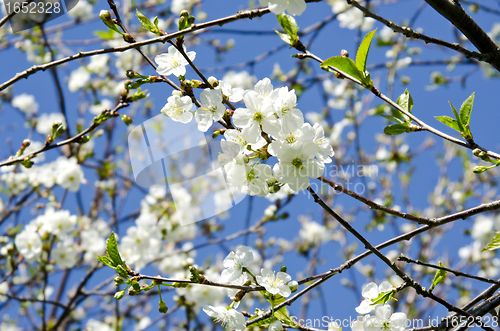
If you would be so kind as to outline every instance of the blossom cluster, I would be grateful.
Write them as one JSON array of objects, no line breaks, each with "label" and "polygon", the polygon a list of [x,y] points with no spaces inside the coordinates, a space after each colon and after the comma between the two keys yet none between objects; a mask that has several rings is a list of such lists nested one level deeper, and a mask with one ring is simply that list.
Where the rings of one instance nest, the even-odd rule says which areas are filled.
[{"label": "blossom cluster", "polygon": [[[285,298],[290,296],[292,292],[296,290],[298,285],[297,281],[291,281],[291,277],[286,273],[281,271],[276,273],[267,268],[262,268],[259,275],[254,276],[250,270],[254,260],[254,253],[250,247],[244,246],[239,246],[235,251],[231,251],[227,257],[223,261],[224,270],[222,271],[221,280],[225,283],[236,285],[250,284],[253,280],[257,286],[263,286],[268,293],[274,296],[278,295]],[[203,307],[203,311],[217,322],[221,322],[224,327],[240,331],[245,330],[245,320],[244,315],[235,309],[239,304],[239,299],[234,299],[238,291],[233,289],[228,289],[228,296],[235,301],[228,307],[207,305]],[[280,321],[277,320],[269,325],[269,330],[274,330],[278,331],[283,329]]]},{"label": "blossom cluster", "polygon": [[[204,89],[200,95],[200,107],[195,108],[190,97],[179,91],[174,91],[161,112],[174,121],[188,124],[194,117],[200,131],[205,132],[217,121],[232,117],[232,125],[223,133],[224,137],[221,143],[222,152],[218,158],[226,169],[229,186],[238,188],[241,192],[250,195],[264,196],[278,191],[280,187],[286,184],[294,191],[301,191],[309,186],[310,178],[316,178],[322,175],[326,163],[330,163],[334,153],[331,145],[324,135],[324,128],[318,123],[312,125],[305,122],[303,113],[297,107],[297,97],[295,91],[286,87],[274,88],[269,78],[265,78],[257,82],[251,90],[232,86],[229,82],[210,77],[211,88]],[[174,46],[170,46],[168,53],[159,55],[155,59],[158,65],[158,74],[171,74],[184,77],[186,71],[185,67],[188,63]],[[226,110],[226,102],[245,104],[231,112]],[[272,166],[263,162],[272,156],[278,161]],[[195,58],[194,52],[188,52],[184,49],[184,53],[191,59]]]},{"label": "blossom cluster", "polygon": [[378,285],[372,282],[364,286],[362,290],[362,295],[364,299],[360,305],[356,309],[357,313],[364,315],[362,318],[353,323],[352,330],[357,331],[375,331],[379,330],[398,331],[402,331],[406,329],[407,315],[401,312],[393,313],[392,307],[386,303],[380,303],[374,304],[373,300],[378,298],[383,293],[393,290],[394,288],[387,280]]}]

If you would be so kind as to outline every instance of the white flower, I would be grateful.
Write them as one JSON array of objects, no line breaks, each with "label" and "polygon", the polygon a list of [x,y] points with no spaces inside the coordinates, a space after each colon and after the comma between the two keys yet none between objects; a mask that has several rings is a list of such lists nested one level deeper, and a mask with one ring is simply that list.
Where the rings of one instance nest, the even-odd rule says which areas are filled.
[{"label": "white flower", "polygon": [[75,92],[80,89],[84,87],[90,80],[91,76],[89,72],[87,71],[85,67],[79,67],[79,68],[71,72],[69,79],[68,87],[71,92]]},{"label": "white flower", "polygon": [[40,133],[40,134],[47,135],[51,133],[53,124],[58,121],[62,123],[62,125],[66,126],[66,122],[64,116],[60,113],[54,113],[46,114],[48,113],[43,113],[38,117],[36,127],[36,131]]},{"label": "white flower", "polygon": [[88,2],[85,0],[79,0],[75,6],[69,10],[68,15],[71,17],[84,21],[88,20],[92,18],[92,5]]},{"label": "white flower", "polygon": [[253,253],[251,252],[249,247],[245,246],[239,246],[234,253],[232,250],[224,260],[222,265],[226,268],[222,272],[222,278],[227,282],[231,282],[239,278],[242,274],[242,269],[249,267],[252,263],[254,259]]},{"label": "white flower", "polygon": [[325,242],[329,239],[331,235],[329,230],[324,226],[316,222],[305,219],[302,223],[302,227],[299,232],[299,237],[303,240],[310,245],[314,246],[319,245]]},{"label": "white flower", "polygon": [[9,287],[7,282],[3,282],[1,283],[0,284],[0,302],[4,302],[8,299],[7,298],[4,294],[6,294],[8,291]]},{"label": "white flower", "polygon": [[170,6],[170,11],[178,16],[181,11],[186,9],[187,10],[188,10],[193,6],[194,2],[194,0],[173,0]]},{"label": "white flower", "polygon": [[271,166],[264,164],[258,164],[254,166],[247,164],[236,164],[231,166],[227,172],[228,182],[230,186],[238,188],[242,193],[252,196],[256,195],[262,197],[269,193],[269,189],[266,180],[272,176]]},{"label": "white flower", "polygon": [[286,10],[289,14],[294,15],[301,15],[306,8],[306,4],[305,0],[269,0],[271,1],[265,0],[259,0],[260,6],[269,6],[269,10],[277,15],[281,14]]},{"label": "white flower", "polygon": [[100,236],[97,230],[93,229],[83,230],[81,233],[81,248],[87,252],[84,255],[84,260],[88,263],[95,262],[97,255],[101,255],[105,252],[106,248],[106,244],[105,239]]},{"label": "white flower", "polygon": [[[109,59],[109,55],[107,54],[101,54],[91,57],[91,58],[90,62],[87,67],[88,69],[89,70],[100,76],[104,76],[109,70],[109,66],[108,63]],[[79,5],[82,1],[80,0]]]},{"label": "white flower", "polygon": [[354,8],[338,14],[337,19],[341,28],[345,27],[352,30],[359,28],[363,31],[369,30],[373,27],[374,19],[367,17],[365,17],[362,11],[357,9],[358,8]]},{"label": "white flower", "polygon": [[76,162],[78,162],[75,156],[68,159],[64,157],[57,158],[58,171],[56,181],[57,184],[64,188],[74,192],[78,191],[79,187],[81,183],[86,183],[83,172],[80,165]]},{"label": "white flower", "polygon": [[363,327],[365,331],[377,331],[381,330],[386,331],[402,331],[406,329],[407,316],[402,312],[392,314],[392,309],[390,305],[378,305],[374,311],[376,316],[371,316],[366,319],[363,323]]},{"label": "white flower", "polygon": [[59,242],[55,248],[51,252],[51,256],[55,262],[60,268],[67,269],[72,268],[76,264],[77,260],[77,254],[75,248],[70,244]]},{"label": "white flower", "polygon": [[16,95],[12,100],[12,106],[19,109],[20,110],[27,115],[32,115],[37,112],[39,106],[37,102],[35,102],[35,99],[33,95],[28,95],[30,94],[22,93],[24,94]]},{"label": "white flower", "polygon": [[198,129],[203,132],[205,132],[209,129],[213,122],[221,119],[225,112],[225,107],[222,102],[222,94],[221,90],[215,89],[210,89],[206,88],[200,95],[201,107],[196,110],[195,117],[196,121],[198,124]]},{"label": "white flower", "polygon": [[328,324],[328,331],[341,331],[342,329],[338,323],[334,321]]},{"label": "white flower", "polygon": [[243,128],[242,133],[242,138],[250,143],[256,143],[261,136],[262,130],[267,133],[275,136],[279,133],[281,126],[275,114],[275,109],[271,100],[267,99],[263,100],[260,94],[254,91],[249,91],[244,95],[244,100],[246,108],[240,108],[236,109],[233,115],[233,121],[236,126]]},{"label": "white flower", "polygon": [[269,324],[268,331],[282,331],[283,329],[283,327],[281,321],[277,320]]},{"label": "white flower", "polygon": [[173,95],[167,99],[167,104],[161,109],[161,113],[170,118],[174,121],[183,123],[187,123],[191,121],[193,117],[191,110],[193,104],[191,99],[189,96],[185,96],[181,97],[177,95]]},{"label": "white flower", "polygon": [[219,81],[219,87],[222,91],[223,94],[228,97],[229,101],[233,102],[237,102],[242,100],[243,98],[244,90],[241,88],[235,87],[233,88],[229,82],[224,81],[220,80],[222,81]]},{"label": "white flower", "polygon": [[39,259],[42,251],[42,241],[40,237],[33,227],[28,227],[21,232],[16,235],[15,242],[16,247],[19,253],[23,255],[27,262],[33,262]]},{"label": "white flower", "polygon": [[273,91],[273,95],[277,95],[275,96],[274,101],[275,108],[279,118],[282,125],[282,132],[287,133],[292,132],[301,127],[304,123],[304,118],[302,113],[299,109],[295,108],[297,102],[297,98],[294,90],[288,91],[288,87],[283,87]]},{"label": "white flower", "polygon": [[100,103],[91,105],[89,108],[89,112],[96,115],[100,115],[104,109],[112,109],[112,102],[108,99],[102,99]]},{"label": "white flower", "polygon": [[222,326],[224,326],[232,330],[241,331],[245,330],[245,319],[242,313],[239,312],[234,309],[229,309],[229,310],[224,307],[216,307],[209,305],[203,306],[203,311],[209,316],[213,318],[217,323],[221,322]]},{"label": "white flower", "polygon": [[58,210],[56,211],[52,208],[47,208],[44,215],[37,217],[36,222],[41,224],[40,231],[42,235],[46,233],[55,235],[59,237],[63,237],[67,236],[69,232],[73,231],[75,227],[77,218],[76,215],[70,215],[70,212],[66,210]]},{"label": "white flower", "polygon": [[300,191],[307,188],[310,182],[309,177],[318,178],[324,172],[324,164],[316,159],[314,158],[318,151],[318,146],[313,142],[309,142],[300,145],[296,148],[288,146],[284,146],[277,151],[275,151],[277,157],[280,162],[275,165],[273,169],[273,173],[280,182],[288,184],[293,191]]},{"label": "white flower", "polygon": [[[160,54],[155,57],[155,61],[158,65],[156,71],[161,75],[169,75],[173,74],[178,77],[182,75],[183,77],[186,72],[186,67],[189,63],[179,51],[176,47],[170,46],[168,49],[168,53]],[[186,48],[183,44],[183,51],[192,62],[195,58],[196,54],[194,51],[186,52]]]},{"label": "white flower", "polygon": [[229,71],[223,76],[222,81],[229,83],[233,88],[237,87],[246,90],[252,89],[254,85],[256,80],[256,76],[251,76],[248,72],[244,71],[237,73],[233,71]]},{"label": "white flower", "polygon": [[363,287],[362,292],[362,296],[365,298],[358,307],[355,308],[359,314],[365,314],[369,313],[375,309],[376,305],[372,305],[372,300],[378,297],[382,293],[390,290],[394,287],[387,281],[383,281],[379,286],[372,282]]},{"label": "white flower", "polygon": [[263,275],[257,275],[256,278],[259,285],[264,286],[267,291],[274,295],[279,294],[284,297],[290,297],[291,291],[287,283],[291,281],[291,277],[287,274],[283,272],[278,272],[277,274],[266,268],[262,268],[261,273]]}]

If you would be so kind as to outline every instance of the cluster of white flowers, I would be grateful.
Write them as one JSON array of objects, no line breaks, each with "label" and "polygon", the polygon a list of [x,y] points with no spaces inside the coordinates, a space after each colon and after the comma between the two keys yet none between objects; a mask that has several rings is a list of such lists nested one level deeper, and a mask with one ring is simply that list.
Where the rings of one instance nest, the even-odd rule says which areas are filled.
[{"label": "cluster of white flowers", "polygon": [[[251,275],[252,281],[258,282],[254,285],[263,286],[271,295],[280,295],[285,298],[290,296],[293,288],[294,292],[299,284],[295,281],[291,281],[291,276],[284,272],[280,272],[276,273],[267,268],[261,268],[259,275],[254,276],[251,270],[254,263],[258,261],[258,253],[251,248],[246,246],[239,246],[235,251],[231,251],[227,257],[223,261],[224,270],[222,272],[220,279],[223,282],[234,285],[242,285],[248,282]],[[203,311],[217,322],[230,329],[239,330],[245,330],[245,319],[243,314],[232,308],[237,308],[240,302],[233,302],[230,307],[206,305],[203,307]],[[269,330],[282,330],[282,326],[280,321],[276,321],[269,325]],[[228,295],[233,301],[238,290],[228,289]]]},{"label": "cluster of white flowers", "polygon": [[[51,252],[50,257],[54,264],[63,269],[74,267],[78,260],[78,252],[84,252],[83,258],[85,262],[94,264],[97,263],[95,257],[105,252],[105,238],[109,233],[109,228],[105,221],[98,219],[93,221],[85,216],[78,218],[66,210],[56,210],[51,207],[47,207],[44,214],[40,215],[25,226],[23,230],[16,235],[14,242],[17,250],[24,258],[28,263],[39,262],[43,255],[43,244],[44,240],[49,240],[53,245]],[[78,227],[81,237],[81,241],[75,240],[73,233]],[[54,236],[55,240],[51,240],[49,236]]]},{"label": "cluster of white flowers", "polygon": [[356,309],[357,312],[364,315],[362,319],[359,319],[351,325],[352,330],[357,331],[376,331],[380,330],[397,331],[402,331],[406,329],[407,315],[401,312],[393,313],[392,307],[388,304],[373,304],[372,300],[378,297],[382,293],[392,290],[394,287],[389,282],[385,281],[378,286],[372,282],[363,287],[362,291],[363,301]]},{"label": "cluster of white flowers", "polygon": [[260,6],[268,6],[270,11],[277,15],[281,14],[286,11],[291,15],[300,15],[304,12],[306,8],[306,4],[305,0],[259,0]]},{"label": "cluster of white flowers", "polygon": [[[363,31],[371,30],[375,21],[371,18],[365,17],[362,11],[349,5],[347,1],[341,0],[327,0],[332,6],[332,11],[337,14],[338,14],[337,19],[341,28],[347,28],[352,30],[360,28]],[[363,1],[359,2],[363,5],[367,4]]]},{"label": "cluster of white flowers", "polygon": [[35,100],[34,96],[24,93],[22,94],[16,95],[12,100],[12,106],[20,110],[27,115],[31,116],[37,112],[39,106],[38,104]]},{"label": "cluster of white flowers", "polygon": [[[181,92],[174,91],[161,112],[176,122],[189,123],[194,116],[200,131],[205,132],[212,126],[213,122],[221,120],[226,113],[224,101],[237,102],[243,101],[245,106],[235,109],[232,119],[236,129],[227,129],[221,145],[223,152],[219,158],[227,171],[229,186],[238,188],[243,194],[265,196],[271,192],[269,187],[278,181],[280,186],[287,184],[293,191],[300,191],[307,188],[311,178],[318,178],[324,171],[325,163],[330,163],[334,153],[332,147],[324,135],[323,127],[317,123],[312,126],[304,121],[303,113],[297,107],[297,97],[294,90],[288,90],[288,87],[274,88],[269,78],[265,78],[257,82],[252,89],[233,88],[229,82],[211,77],[207,80],[216,88],[205,88],[200,95],[201,106],[193,112],[193,104],[190,96],[182,96]],[[185,75],[188,62],[174,46],[170,46],[167,54],[160,54],[154,59],[158,65],[157,72],[163,75],[173,74],[177,76]],[[261,163],[268,155],[275,156],[278,161],[271,170],[271,165]],[[192,61],[195,57],[195,52],[187,52],[183,50]],[[259,156],[258,149],[266,155]],[[224,144],[229,141],[236,144]]]}]

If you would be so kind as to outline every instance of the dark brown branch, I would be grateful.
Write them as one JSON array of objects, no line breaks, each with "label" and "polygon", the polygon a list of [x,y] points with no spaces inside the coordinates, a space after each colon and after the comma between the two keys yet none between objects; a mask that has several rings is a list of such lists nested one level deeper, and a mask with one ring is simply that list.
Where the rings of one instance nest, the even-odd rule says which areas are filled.
[{"label": "dark brown branch", "polygon": [[427,0],[425,1],[462,32],[476,47],[482,54],[488,56],[487,62],[491,64],[498,71],[500,71],[500,52],[499,48],[496,44],[487,34],[464,10],[461,6],[458,1],[446,0]]}]

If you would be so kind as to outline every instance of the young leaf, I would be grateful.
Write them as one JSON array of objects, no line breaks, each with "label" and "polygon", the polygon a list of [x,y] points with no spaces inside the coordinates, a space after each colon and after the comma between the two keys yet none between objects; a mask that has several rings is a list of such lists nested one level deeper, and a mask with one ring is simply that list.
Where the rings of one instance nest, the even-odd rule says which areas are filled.
[{"label": "young leaf", "polygon": [[500,248],[500,232],[495,232],[497,233],[495,237],[481,250],[483,251],[492,251],[497,249]]},{"label": "young leaf", "polygon": [[401,119],[391,115],[380,114],[380,115],[389,120],[400,124],[404,124],[404,123]]},{"label": "young leaf", "polygon": [[396,300],[396,301],[398,300],[394,298],[394,296],[396,293],[396,291],[392,290],[389,291],[380,293],[378,297],[373,299],[371,305],[382,304],[384,304],[392,299]]},{"label": "young leaf", "polygon": [[100,262],[112,268],[116,268],[116,266],[110,258],[106,256],[98,256],[97,259]]},{"label": "young leaf", "polygon": [[284,42],[290,45],[294,44],[291,38],[288,34],[280,32],[275,29],[274,30]]},{"label": "young leaf", "polygon": [[156,28],[147,17],[142,14],[137,8],[136,10],[136,15],[139,20],[139,21],[144,28],[150,32]]},{"label": "young leaf", "polygon": [[407,111],[409,113],[411,113],[411,110],[413,106],[413,100],[409,91],[406,89],[403,94],[400,95],[397,100],[397,104]]},{"label": "young leaf", "polygon": [[398,135],[407,132],[411,132],[411,129],[405,124],[394,124],[388,126],[384,129],[384,133],[388,135]]},{"label": "young leaf", "polygon": [[460,132],[460,129],[457,121],[447,116],[435,116],[436,119],[442,123],[455,130],[459,132]]},{"label": "young leaf", "polygon": [[377,29],[376,29],[366,34],[357,51],[356,58],[356,65],[359,70],[364,73],[366,70],[366,66],[367,58],[372,39]]},{"label": "young leaf", "polygon": [[294,41],[297,37],[297,33],[299,29],[295,19],[291,16],[287,14],[286,15],[285,13],[277,15],[278,22],[285,31],[291,38]]},{"label": "young leaf", "polygon": [[[435,287],[435,286],[444,281],[445,277],[446,277],[447,271],[440,269],[439,268],[436,272],[434,279],[432,280],[432,284],[429,289],[429,291],[432,291]],[[444,265],[440,262],[439,261],[439,266],[442,267],[444,267]]]},{"label": "young leaf", "polygon": [[474,99],[475,93],[473,92],[463,103],[461,106],[460,111],[460,115],[461,121],[464,126],[469,125],[471,112],[472,110]]},{"label": "young leaf", "polygon": [[453,105],[452,105],[450,101],[449,103],[455,116],[459,130],[460,133],[464,133],[465,131],[465,129],[462,122],[461,121],[460,117]]},{"label": "young leaf", "polygon": [[339,56],[335,56],[328,59],[321,63],[321,67],[326,68],[330,66],[358,80],[363,82],[364,76],[360,71],[354,62],[354,61],[348,58]]},{"label": "young leaf", "polygon": [[119,265],[123,265],[124,264],[122,260],[118,251],[118,247],[116,239],[116,238],[113,231],[111,233],[107,241],[106,249],[109,257],[113,263],[115,267]]}]

